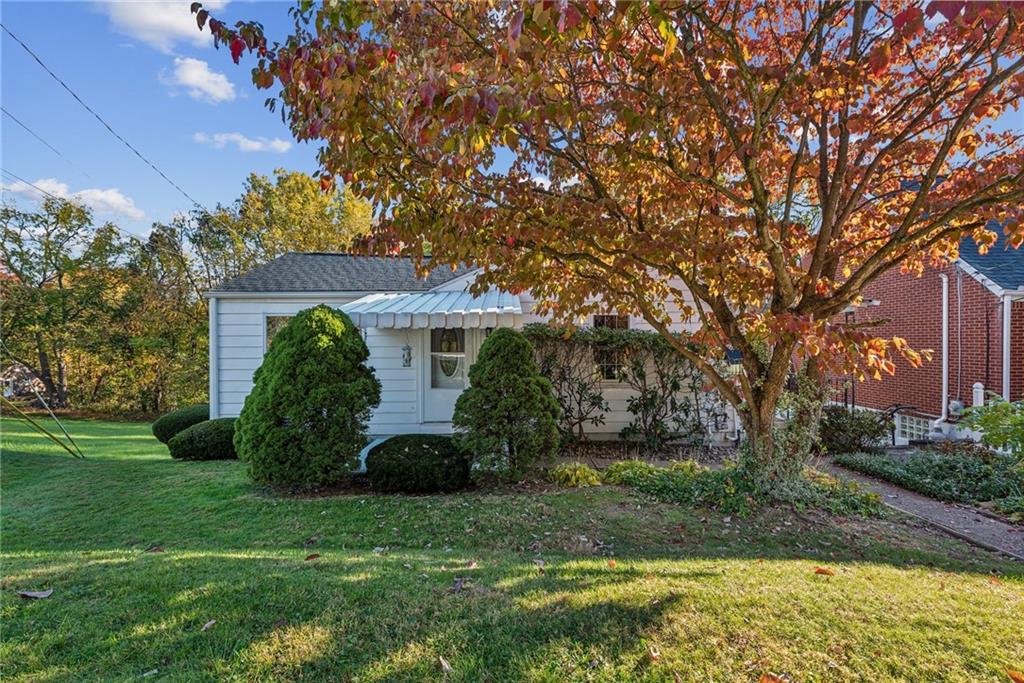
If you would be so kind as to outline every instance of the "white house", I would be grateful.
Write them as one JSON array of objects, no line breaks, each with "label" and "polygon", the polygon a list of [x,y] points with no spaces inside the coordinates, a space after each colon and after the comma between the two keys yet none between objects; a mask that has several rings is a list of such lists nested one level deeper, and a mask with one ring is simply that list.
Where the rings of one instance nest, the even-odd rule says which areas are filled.
[{"label": "white house", "polygon": [[[494,289],[476,298],[467,291],[477,272],[475,268],[435,268],[424,280],[417,277],[411,259],[327,253],[289,253],[209,290],[209,389],[211,418],[237,416],[252,385],[253,376],[275,331],[298,311],[323,303],[345,311],[363,332],[382,391],[380,405],[373,413],[369,427],[370,435],[381,436],[409,433],[451,433],[454,402],[468,382],[467,372],[490,328],[520,326],[545,319],[533,313],[534,301],[528,294],[516,295]],[[625,405],[629,390],[610,378],[601,390],[610,406],[603,425],[589,428],[594,437],[615,436],[631,419]],[[595,317],[588,323],[650,329],[644,320],[632,316],[604,315]],[[674,327],[681,331],[689,325],[676,314]]]}]

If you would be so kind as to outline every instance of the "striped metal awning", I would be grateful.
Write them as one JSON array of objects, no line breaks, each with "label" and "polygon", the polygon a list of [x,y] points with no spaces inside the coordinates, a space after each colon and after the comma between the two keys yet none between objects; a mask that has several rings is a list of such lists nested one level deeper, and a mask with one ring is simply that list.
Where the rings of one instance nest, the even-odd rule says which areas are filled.
[{"label": "striped metal awning", "polygon": [[420,329],[427,328],[489,328],[518,326],[522,319],[522,308],[518,296],[493,289],[480,296],[475,296],[465,291],[443,291],[369,295],[344,305],[342,309],[360,328]]}]

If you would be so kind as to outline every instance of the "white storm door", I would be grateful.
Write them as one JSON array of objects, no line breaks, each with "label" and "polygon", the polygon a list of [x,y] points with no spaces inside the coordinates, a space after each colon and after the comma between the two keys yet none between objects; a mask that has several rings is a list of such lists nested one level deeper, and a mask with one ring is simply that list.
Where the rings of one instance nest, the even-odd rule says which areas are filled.
[{"label": "white storm door", "polygon": [[424,422],[451,422],[456,400],[468,384],[468,367],[471,360],[467,347],[467,342],[472,336],[471,331],[460,328],[433,328],[426,331],[427,337],[425,347],[427,352],[424,367],[424,397],[423,416]]}]

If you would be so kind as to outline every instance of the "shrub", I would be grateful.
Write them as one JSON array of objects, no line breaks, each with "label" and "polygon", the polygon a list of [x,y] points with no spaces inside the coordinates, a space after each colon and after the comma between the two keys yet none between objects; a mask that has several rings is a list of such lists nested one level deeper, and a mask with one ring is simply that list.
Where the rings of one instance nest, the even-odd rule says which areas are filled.
[{"label": "shrub", "polygon": [[549,479],[555,484],[564,488],[576,488],[601,485],[601,476],[596,470],[582,463],[560,463],[549,471]]},{"label": "shrub", "polygon": [[250,474],[255,481],[280,487],[309,488],[330,485],[338,482],[358,467],[360,450],[366,445],[366,426],[372,409],[380,403],[380,385],[366,362],[369,352],[357,328],[345,314],[323,305],[299,312],[277,333],[254,377],[254,386],[236,423],[234,444],[240,458],[249,465]]},{"label": "shrub", "polygon": [[198,404],[173,411],[162,416],[152,423],[152,434],[161,442],[166,444],[178,433],[191,426],[209,419],[209,406],[205,404]]},{"label": "shrub", "polygon": [[841,453],[864,452],[881,452],[892,431],[893,425],[891,420],[878,413],[860,410],[849,410],[841,406],[833,406],[824,407],[819,433],[822,446],[828,453],[836,455]]},{"label": "shrub", "polygon": [[1008,517],[1012,520],[1018,522],[1024,521],[1024,495],[1014,495],[994,501],[994,507],[996,511]]},{"label": "shrub", "polygon": [[238,459],[233,443],[235,418],[219,418],[198,423],[181,431],[168,442],[171,458],[183,460],[205,460]]},{"label": "shrub", "polygon": [[802,477],[786,481],[773,492],[777,499],[788,502],[798,509],[809,508],[821,509],[833,514],[851,516],[879,516],[883,514],[884,508],[882,498],[878,494],[864,490],[857,482],[845,481],[822,472],[807,469]]},{"label": "shrub", "polygon": [[989,446],[1006,450],[1019,460],[1024,459],[1024,401],[1008,402],[998,395],[992,395],[984,406],[972,407],[967,410],[964,421],[966,425],[982,432],[982,441]]},{"label": "shrub", "polygon": [[944,501],[973,503],[1020,495],[1024,492],[1024,480],[1011,457],[994,455],[990,462],[982,458],[945,454],[930,450],[921,450],[913,453],[904,462],[889,456],[858,454],[846,454],[835,458],[838,464],[891,482],[906,488]]},{"label": "shrub", "polygon": [[457,447],[451,437],[438,435],[403,435],[390,438],[372,449],[366,459],[367,476],[373,489],[384,492],[419,493],[451,492],[465,488],[469,482],[469,460]]},{"label": "shrub", "polygon": [[475,478],[510,478],[518,476],[538,461],[552,457],[557,451],[559,439],[557,425],[559,406],[553,395],[550,382],[539,374],[532,346],[524,336],[512,329],[501,328],[494,331],[481,346],[478,358],[469,371],[470,386],[457,399],[453,419],[456,443],[472,457],[472,473]]}]

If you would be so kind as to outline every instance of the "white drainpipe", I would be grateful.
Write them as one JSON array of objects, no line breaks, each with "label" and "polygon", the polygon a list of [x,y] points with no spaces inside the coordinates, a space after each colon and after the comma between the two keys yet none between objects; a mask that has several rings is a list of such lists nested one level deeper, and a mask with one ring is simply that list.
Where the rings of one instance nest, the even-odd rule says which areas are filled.
[{"label": "white drainpipe", "polygon": [[941,415],[933,424],[933,429],[938,430],[941,424],[945,423],[948,415],[947,410],[949,390],[949,368],[948,364],[949,348],[949,282],[947,274],[939,274],[942,281],[942,363],[941,386]]},{"label": "white drainpipe", "polygon": [[1002,323],[1003,329],[1002,352],[1002,389],[1003,397],[1006,401],[1010,401],[1010,384],[1011,376],[1010,369],[1011,317],[1012,301],[1009,295],[1003,297],[1003,319]]}]

